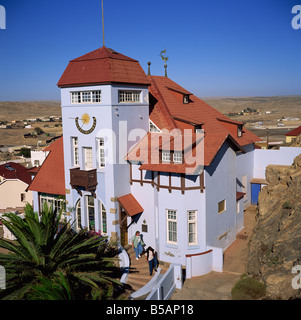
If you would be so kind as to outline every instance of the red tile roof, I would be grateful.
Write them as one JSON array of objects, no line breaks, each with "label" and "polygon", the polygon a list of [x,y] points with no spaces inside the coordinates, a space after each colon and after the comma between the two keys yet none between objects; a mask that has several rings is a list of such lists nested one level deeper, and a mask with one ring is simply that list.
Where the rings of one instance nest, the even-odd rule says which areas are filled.
[{"label": "red tile roof", "polygon": [[118,200],[120,204],[129,216],[133,216],[137,214],[142,213],[144,210],[133,195],[131,193],[124,196],[118,198]]},{"label": "red tile roof", "polygon": [[297,136],[301,134],[301,126],[298,127],[289,132],[284,135],[288,136]]},{"label": "red tile roof", "polygon": [[149,80],[138,61],[121,54],[111,49],[104,47],[100,48],[95,50],[76,59],[70,61],[66,69],[60,79],[57,85],[60,87],[83,86],[110,83],[117,83],[138,84],[149,85]]},{"label": "red tile roof", "polygon": [[44,151],[50,151],[47,157],[40,168],[35,177],[31,183],[28,189],[29,190],[52,194],[61,195],[65,195],[65,185],[64,166],[63,143],[63,137],[61,137],[44,149]]},{"label": "red tile roof", "polygon": [[[183,134],[185,129],[190,129],[194,130],[194,125],[200,125],[205,132],[204,145],[204,161],[203,165],[210,165],[222,145],[227,141],[237,150],[243,151],[243,146],[262,140],[244,127],[242,137],[238,137],[238,126],[243,126],[243,122],[235,121],[230,119],[200,99],[196,97],[167,77],[157,76],[149,76],[151,84],[149,88],[150,94],[150,120],[154,122],[161,130],[166,129],[170,131],[175,128],[180,129]],[[149,161],[152,154],[158,151],[154,150],[157,146],[152,145],[152,136],[159,133],[151,133],[137,144],[129,153],[127,158],[128,160],[139,161],[143,163],[141,169],[171,172],[183,172],[187,169],[187,165],[171,164],[154,164]],[[182,98],[179,98],[179,93],[186,94],[190,94],[190,103],[184,104]]]},{"label": "red tile roof", "polygon": [[20,180],[29,185],[31,182],[31,175],[28,169],[21,165],[17,163],[12,162],[8,162],[8,163],[1,165],[0,166],[0,176],[4,177],[6,179],[16,179]]}]

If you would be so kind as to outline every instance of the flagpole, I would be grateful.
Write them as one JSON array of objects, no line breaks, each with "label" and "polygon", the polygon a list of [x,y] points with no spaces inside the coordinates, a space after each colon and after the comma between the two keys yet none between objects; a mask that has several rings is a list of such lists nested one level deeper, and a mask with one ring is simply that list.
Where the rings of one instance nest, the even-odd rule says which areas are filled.
[{"label": "flagpole", "polygon": [[104,27],[104,15],[103,4],[103,0],[101,1],[102,3],[102,29],[103,41],[103,45],[105,48],[105,42]]}]

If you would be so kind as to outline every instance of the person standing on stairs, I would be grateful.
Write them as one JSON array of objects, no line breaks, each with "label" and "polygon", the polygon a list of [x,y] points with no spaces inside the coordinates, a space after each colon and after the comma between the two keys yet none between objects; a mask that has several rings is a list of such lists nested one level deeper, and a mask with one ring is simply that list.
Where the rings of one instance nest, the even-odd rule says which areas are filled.
[{"label": "person standing on stairs", "polygon": [[155,250],[151,247],[149,246],[146,250],[146,261],[148,261],[149,265],[150,276],[151,276],[153,272],[153,268],[156,272],[157,270],[158,262],[157,258],[157,254]]},{"label": "person standing on stairs", "polygon": [[144,243],[141,238],[139,230],[138,232],[137,230],[133,238],[132,239],[132,246],[135,251],[136,256],[136,260],[137,260],[142,256],[140,256],[143,251],[143,247]]}]

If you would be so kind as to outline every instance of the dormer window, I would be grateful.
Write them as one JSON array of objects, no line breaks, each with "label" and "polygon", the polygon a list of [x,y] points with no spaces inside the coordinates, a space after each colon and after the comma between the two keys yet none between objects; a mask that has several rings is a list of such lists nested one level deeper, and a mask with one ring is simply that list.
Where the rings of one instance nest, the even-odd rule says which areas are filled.
[{"label": "dormer window", "polygon": [[184,104],[188,104],[189,102],[189,95],[185,94],[183,96],[183,102]]},{"label": "dormer window", "polygon": [[161,131],[150,119],[149,122],[149,131],[153,133],[156,132],[161,132]]},{"label": "dormer window", "polygon": [[173,162],[176,163],[182,163],[182,152],[180,151],[174,151],[173,158]]},{"label": "dormer window", "polygon": [[196,133],[202,133],[203,132],[202,125],[196,125],[194,126],[195,132]]},{"label": "dormer window", "polygon": [[170,151],[162,151],[162,162],[170,163],[171,155],[170,156]]},{"label": "dormer window", "polygon": [[238,137],[242,137],[242,125],[238,125],[237,130],[237,135]]}]

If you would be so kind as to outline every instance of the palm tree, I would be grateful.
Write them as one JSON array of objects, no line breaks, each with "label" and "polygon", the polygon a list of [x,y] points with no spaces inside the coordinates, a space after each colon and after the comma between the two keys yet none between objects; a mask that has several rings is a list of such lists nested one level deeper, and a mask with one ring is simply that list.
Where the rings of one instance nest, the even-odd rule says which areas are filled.
[{"label": "palm tree", "polygon": [[[12,233],[16,237],[15,241],[0,239],[0,247],[10,250],[8,254],[0,254],[0,265],[5,266],[6,276],[6,290],[0,293],[0,298],[11,299],[26,299],[32,297],[32,292],[39,293],[39,285],[47,284],[50,289],[49,281],[59,283],[58,285],[64,292],[62,296],[76,299],[95,298],[103,298],[103,294],[107,294],[115,287],[120,285],[116,278],[119,268],[114,266],[116,251],[106,244],[105,238],[96,237],[88,237],[86,231],[82,230],[76,233],[71,229],[68,223],[60,224],[61,213],[57,214],[45,204],[40,216],[27,204],[23,218],[13,213],[8,213],[2,216],[2,222]],[[72,287],[72,294],[67,292]]]}]

